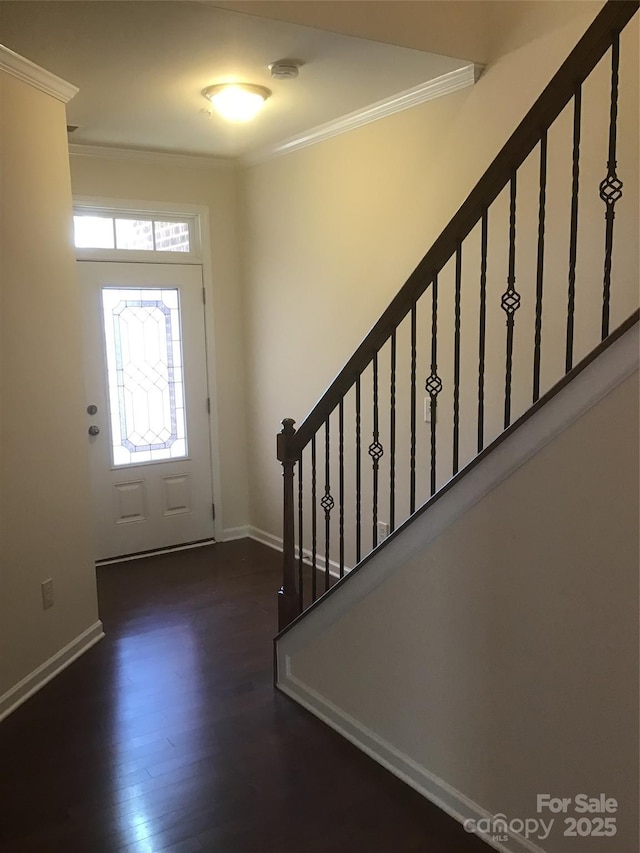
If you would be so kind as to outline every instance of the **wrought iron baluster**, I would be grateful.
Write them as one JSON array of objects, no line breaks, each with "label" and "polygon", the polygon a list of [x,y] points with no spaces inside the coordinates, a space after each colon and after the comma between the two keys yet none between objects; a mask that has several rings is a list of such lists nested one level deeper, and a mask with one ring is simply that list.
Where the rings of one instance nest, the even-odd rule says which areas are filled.
[{"label": "wrought iron baluster", "polygon": [[605,221],[605,250],[601,336],[603,341],[609,334],[610,314],[611,277],[615,212],[614,208],[616,203],[622,195],[623,182],[617,176],[617,162],[616,158],[619,68],[619,32],[613,36],[611,51],[612,60],[611,73],[611,95],[608,157],[606,178],[600,183],[599,193],[606,206]]},{"label": "wrought iron baluster", "polygon": [[547,131],[543,130],[540,142],[540,164],[539,197],[538,235],[537,254],[536,291],[536,308],[534,348],[533,403],[539,399],[540,393],[541,338],[542,322],[543,281],[544,259],[544,250],[546,207],[547,155]]},{"label": "wrought iron baluster", "polygon": [[432,283],[432,314],[431,337],[431,357],[430,374],[425,383],[425,389],[430,395],[430,481],[430,495],[434,494],[436,490],[436,431],[437,397],[442,389],[442,382],[437,372],[437,338],[438,292],[438,278],[436,274]]},{"label": "wrought iron baluster", "polygon": [[345,526],[344,503],[345,489],[344,466],[344,401],[342,398],[339,405],[339,552],[340,556],[339,571],[340,578],[344,576],[345,556],[345,545],[344,536]]},{"label": "wrought iron baluster", "polygon": [[301,456],[298,462],[298,584],[299,588],[298,590],[300,613],[304,608],[304,588],[303,567],[304,563],[303,558],[303,525],[304,521],[303,516],[303,461]]},{"label": "wrought iron baluster", "polygon": [[369,445],[368,452],[372,460],[373,472],[373,492],[372,515],[372,540],[374,549],[377,545],[378,498],[378,486],[379,462],[383,455],[383,448],[379,440],[379,409],[378,386],[378,354],[376,353],[373,358],[373,439],[371,444]]},{"label": "wrought iron baluster", "polygon": [[390,488],[389,511],[389,529],[392,533],[395,528],[395,453],[396,431],[396,351],[397,344],[395,328],[391,336],[390,361]]},{"label": "wrought iron baluster", "polygon": [[357,377],[355,389],[356,429],[356,564],[360,563],[361,557],[361,383],[360,376]]},{"label": "wrought iron baluster", "polygon": [[416,463],[416,373],[417,351],[417,336],[416,321],[417,315],[416,306],[414,302],[411,311],[411,379],[410,402],[410,515],[415,512],[416,475],[415,471]]},{"label": "wrought iron baluster", "polygon": [[312,567],[312,600],[315,601],[317,597],[317,501],[316,436],[314,433],[311,442],[311,464],[312,468],[311,491],[312,532],[312,555],[311,559]]},{"label": "wrought iron baluster", "polygon": [[482,213],[481,228],[481,253],[480,286],[479,335],[479,362],[478,385],[478,427],[477,450],[481,452],[484,446],[484,406],[485,364],[486,342],[485,338],[486,328],[486,299],[487,265],[488,223],[488,213],[486,208]]},{"label": "wrought iron baluster", "polygon": [[569,264],[566,345],[566,352],[565,371],[569,372],[573,365],[573,350],[575,299],[575,289],[577,250],[578,209],[580,137],[581,131],[581,84],[577,84],[575,92],[574,103],[573,145],[571,220],[570,229]]},{"label": "wrought iron baluster", "polygon": [[329,416],[327,416],[325,423],[325,492],[323,497],[320,502],[325,514],[325,591],[329,590],[330,582],[330,515],[335,503],[330,491],[330,427]]},{"label": "wrought iron baluster", "polygon": [[462,248],[459,244],[456,250],[455,285],[455,308],[454,331],[454,377],[453,400],[453,476],[458,472],[459,464],[459,397],[460,375],[460,333],[461,311],[461,278],[462,256]]},{"label": "wrought iron baluster", "polygon": [[511,395],[514,327],[514,318],[515,312],[520,306],[521,298],[515,289],[515,258],[516,236],[516,173],[513,172],[510,183],[510,213],[509,236],[509,252],[507,288],[501,299],[501,306],[507,315],[507,322],[505,389],[504,425],[505,430],[509,425],[511,418]]}]

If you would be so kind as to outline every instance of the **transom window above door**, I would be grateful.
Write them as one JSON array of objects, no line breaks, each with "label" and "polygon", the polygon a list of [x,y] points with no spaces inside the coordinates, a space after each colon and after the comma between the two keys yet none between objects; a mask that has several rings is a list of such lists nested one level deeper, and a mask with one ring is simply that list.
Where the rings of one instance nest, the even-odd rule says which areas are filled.
[{"label": "transom window above door", "polygon": [[74,240],[76,248],[90,248],[151,251],[191,252],[190,225],[189,221],[160,221],[152,219],[115,217],[100,215],[74,214]]},{"label": "transom window above door", "polygon": [[122,259],[169,262],[189,262],[197,259],[200,253],[198,221],[196,217],[152,212],[98,208],[75,205],[73,218],[74,230],[74,242],[79,259],[87,258],[108,259],[117,255]]}]

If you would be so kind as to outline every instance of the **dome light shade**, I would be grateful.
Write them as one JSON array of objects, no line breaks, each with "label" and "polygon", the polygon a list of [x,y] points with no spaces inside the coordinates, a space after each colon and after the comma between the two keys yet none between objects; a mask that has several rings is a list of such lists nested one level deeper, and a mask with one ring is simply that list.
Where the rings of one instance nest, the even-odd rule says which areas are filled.
[{"label": "dome light shade", "polygon": [[236,122],[243,122],[252,119],[260,110],[271,93],[267,88],[258,85],[239,83],[225,83],[211,86],[203,90],[202,94],[209,100],[217,112],[225,119]]}]

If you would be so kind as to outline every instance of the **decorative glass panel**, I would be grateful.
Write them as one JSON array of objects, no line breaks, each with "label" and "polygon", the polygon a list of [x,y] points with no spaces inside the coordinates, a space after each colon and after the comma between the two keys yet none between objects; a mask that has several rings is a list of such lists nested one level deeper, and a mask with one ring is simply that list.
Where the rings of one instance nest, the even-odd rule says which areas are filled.
[{"label": "decorative glass panel", "polygon": [[116,249],[145,250],[150,251],[154,251],[153,232],[153,220],[115,219],[116,235]]},{"label": "decorative glass panel", "polygon": [[107,217],[84,215],[74,215],[74,238],[75,246],[79,248],[97,248],[114,249],[114,239],[113,220],[111,217]]},{"label": "decorative glass panel", "polygon": [[103,287],[102,293],[107,359],[108,384],[112,437],[113,460],[115,465],[128,465],[186,457],[187,449],[178,289],[144,289]]},{"label": "decorative glass panel", "polygon": [[190,242],[189,225],[185,222],[166,222],[154,221],[156,251],[190,252]]}]

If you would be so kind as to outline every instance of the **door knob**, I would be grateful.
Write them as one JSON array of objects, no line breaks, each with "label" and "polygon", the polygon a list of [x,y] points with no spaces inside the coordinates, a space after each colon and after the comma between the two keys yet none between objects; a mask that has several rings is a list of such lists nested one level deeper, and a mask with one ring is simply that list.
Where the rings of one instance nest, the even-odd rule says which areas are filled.
[{"label": "door knob", "polygon": [[95,436],[99,435],[100,431],[99,427],[94,425],[93,425],[89,427],[88,432],[90,436]]},{"label": "door knob", "polygon": [[96,405],[94,404],[90,404],[87,408],[87,413],[90,415],[94,415],[97,413],[98,409]]}]

